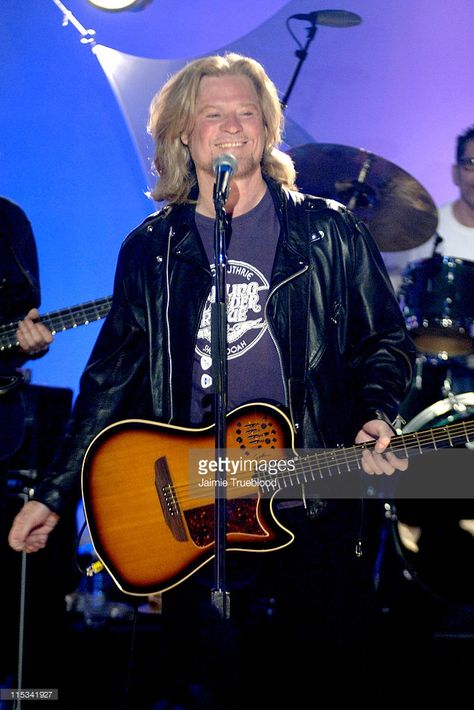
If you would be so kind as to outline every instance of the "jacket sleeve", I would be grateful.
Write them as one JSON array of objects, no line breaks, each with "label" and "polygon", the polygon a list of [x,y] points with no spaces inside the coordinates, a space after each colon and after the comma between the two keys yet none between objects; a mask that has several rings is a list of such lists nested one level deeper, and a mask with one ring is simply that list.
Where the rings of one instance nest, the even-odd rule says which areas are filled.
[{"label": "jacket sleeve", "polygon": [[[0,324],[14,323],[23,318],[32,307],[39,307],[41,299],[38,257],[35,239],[30,221],[23,210],[18,205],[7,199],[0,196]],[[0,369],[4,372],[13,371],[29,360],[37,359],[44,356],[47,350],[35,355],[24,354],[17,348],[0,353]]]},{"label": "jacket sleeve", "polygon": [[383,414],[392,422],[397,416],[400,402],[408,390],[412,377],[416,351],[408,332],[390,280],[379,250],[364,223],[356,220],[349,213],[348,218],[352,225],[351,258],[348,270],[349,276],[348,321],[348,357],[359,405],[358,410],[358,426]]},{"label": "jacket sleeve", "polygon": [[138,383],[144,381],[147,365],[147,350],[141,312],[135,295],[133,306],[127,288],[124,251],[122,247],[117,266],[111,310],[103,324],[85,369],[81,377],[79,391],[64,438],[51,466],[51,470],[35,491],[34,497],[59,514],[80,500],[80,477],[83,458],[90,443],[99,432],[111,423],[122,418],[133,409],[133,401],[138,395]]},{"label": "jacket sleeve", "polygon": [[5,198],[0,198],[0,313],[4,322],[21,318],[33,307],[39,307],[41,299],[40,290],[39,269],[36,244],[31,224],[23,210],[16,204]]}]

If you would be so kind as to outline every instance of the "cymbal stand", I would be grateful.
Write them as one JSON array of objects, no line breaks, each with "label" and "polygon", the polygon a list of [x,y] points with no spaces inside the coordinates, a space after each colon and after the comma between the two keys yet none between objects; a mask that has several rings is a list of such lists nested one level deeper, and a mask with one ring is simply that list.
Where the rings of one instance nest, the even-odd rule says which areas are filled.
[{"label": "cymbal stand", "polygon": [[352,210],[361,205],[361,197],[370,204],[370,194],[368,188],[365,184],[366,179],[371,167],[372,163],[374,157],[372,153],[367,153],[366,157],[364,161],[356,181],[352,183],[352,194],[348,203],[347,204],[348,209]]}]

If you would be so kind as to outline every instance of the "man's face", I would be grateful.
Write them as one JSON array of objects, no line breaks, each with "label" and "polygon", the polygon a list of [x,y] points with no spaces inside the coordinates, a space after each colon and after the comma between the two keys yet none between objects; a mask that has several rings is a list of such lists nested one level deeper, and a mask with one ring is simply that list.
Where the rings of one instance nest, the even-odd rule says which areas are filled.
[{"label": "man's face", "polygon": [[[461,165],[453,165],[453,182],[459,187],[461,200],[467,204],[470,209],[474,210],[474,171],[468,170]],[[474,158],[474,140],[471,140],[466,143],[464,150],[463,158]]]},{"label": "man's face", "polygon": [[255,87],[250,79],[243,75],[228,75],[220,77],[204,76],[201,81],[198,92],[194,125],[190,134],[181,137],[184,144],[188,145],[196,170],[198,181],[202,180],[204,176],[214,178],[213,165],[214,158],[225,153],[231,153],[236,158],[238,166],[236,174],[237,179],[248,177],[259,171],[265,144],[265,131],[261,109]]}]

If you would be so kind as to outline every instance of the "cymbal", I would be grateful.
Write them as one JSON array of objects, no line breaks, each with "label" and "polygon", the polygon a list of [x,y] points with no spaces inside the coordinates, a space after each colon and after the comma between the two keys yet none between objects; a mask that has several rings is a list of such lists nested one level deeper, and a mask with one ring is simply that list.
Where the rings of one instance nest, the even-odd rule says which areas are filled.
[{"label": "cymbal", "polygon": [[363,149],[336,144],[308,143],[291,148],[287,152],[293,160],[297,171],[297,186],[303,192],[336,200],[347,206],[359,218],[365,222],[380,250],[388,252],[408,250],[423,244],[435,233],[438,222],[437,209],[431,197],[418,181],[404,170],[389,161]]}]

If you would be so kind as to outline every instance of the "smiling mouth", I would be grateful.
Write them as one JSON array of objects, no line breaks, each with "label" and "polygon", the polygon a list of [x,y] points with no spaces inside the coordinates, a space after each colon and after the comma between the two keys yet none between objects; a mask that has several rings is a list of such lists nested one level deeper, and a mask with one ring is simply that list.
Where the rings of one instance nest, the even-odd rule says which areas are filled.
[{"label": "smiling mouth", "polygon": [[245,141],[240,141],[236,142],[228,142],[216,144],[217,149],[223,149],[227,150],[228,149],[239,148],[245,146],[247,142]]}]

